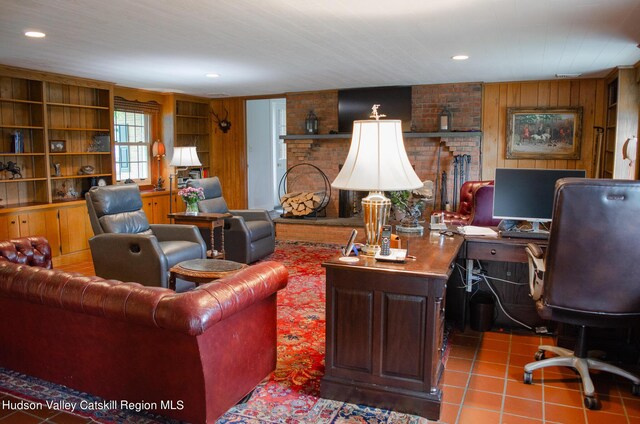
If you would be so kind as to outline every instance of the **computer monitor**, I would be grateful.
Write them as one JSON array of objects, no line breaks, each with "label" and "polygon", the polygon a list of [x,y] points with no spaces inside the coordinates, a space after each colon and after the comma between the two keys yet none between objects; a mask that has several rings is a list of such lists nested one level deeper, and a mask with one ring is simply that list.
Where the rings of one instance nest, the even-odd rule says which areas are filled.
[{"label": "computer monitor", "polygon": [[552,217],[555,185],[557,180],[571,177],[584,178],[586,174],[585,170],[551,169],[517,169],[497,168],[495,178],[493,214],[494,219],[525,221],[532,222],[532,231],[539,231],[539,223],[551,221]]}]

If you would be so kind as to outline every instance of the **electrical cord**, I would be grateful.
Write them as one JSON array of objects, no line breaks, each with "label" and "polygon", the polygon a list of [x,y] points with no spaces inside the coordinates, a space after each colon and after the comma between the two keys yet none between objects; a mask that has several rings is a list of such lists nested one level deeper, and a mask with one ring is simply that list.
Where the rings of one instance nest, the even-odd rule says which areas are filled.
[{"label": "electrical cord", "polygon": [[487,286],[493,294],[496,299],[498,305],[502,311],[508,318],[526,328],[532,332],[534,328],[513,317],[507,312],[503,306],[501,301],[491,282],[487,279],[485,275],[482,275],[482,277],[485,282]]}]

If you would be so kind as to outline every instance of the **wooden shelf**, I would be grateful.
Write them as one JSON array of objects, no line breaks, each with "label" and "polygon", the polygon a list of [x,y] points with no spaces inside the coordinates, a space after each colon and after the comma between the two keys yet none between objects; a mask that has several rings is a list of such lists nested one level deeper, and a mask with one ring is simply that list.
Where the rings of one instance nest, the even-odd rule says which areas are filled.
[{"label": "wooden shelf", "polygon": [[45,181],[48,179],[45,177],[39,177],[37,178],[26,178],[6,179],[0,179],[0,183],[13,183],[28,182],[41,181]]},{"label": "wooden shelf", "polygon": [[13,156],[22,157],[41,156],[45,156],[45,154],[44,152],[40,153],[18,153],[4,152],[0,152],[0,156]]},{"label": "wooden shelf", "polygon": [[[482,136],[482,131],[452,131],[450,132],[407,132],[403,133],[403,138],[454,138],[475,137]],[[338,134],[320,134],[310,135],[306,134],[300,135],[284,135],[280,136],[280,139],[287,140],[310,140],[333,139],[350,139],[352,135],[351,133],[342,133]]]},{"label": "wooden shelf", "polygon": [[0,128],[19,129],[31,129],[42,130],[45,128],[42,126],[36,126],[18,125],[0,125]]},{"label": "wooden shelf", "polygon": [[109,152],[49,152],[50,156],[78,156],[97,155],[111,155],[111,153]]},{"label": "wooden shelf", "polygon": [[88,109],[103,110],[109,110],[111,109],[107,106],[97,106],[89,105],[77,104],[65,103],[51,102],[47,102],[48,107],[49,106],[63,107],[80,108]]},{"label": "wooden shelf", "polygon": [[0,98],[0,102],[8,102],[13,103],[30,104],[41,105],[44,103],[40,101],[26,100],[18,99],[4,98]]},{"label": "wooden shelf", "polygon": [[68,128],[62,127],[50,127],[49,130],[60,131],[77,131],[98,132],[110,132],[110,130],[105,128],[78,128],[72,127]]},{"label": "wooden shelf", "polygon": [[176,114],[175,116],[179,118],[185,118],[202,119],[208,119],[208,116],[194,115]]},{"label": "wooden shelf", "polygon": [[52,175],[51,180],[55,180],[74,179],[90,178],[99,177],[111,177],[111,173],[101,173],[99,174],[85,174],[79,175],[57,176],[53,176]]}]

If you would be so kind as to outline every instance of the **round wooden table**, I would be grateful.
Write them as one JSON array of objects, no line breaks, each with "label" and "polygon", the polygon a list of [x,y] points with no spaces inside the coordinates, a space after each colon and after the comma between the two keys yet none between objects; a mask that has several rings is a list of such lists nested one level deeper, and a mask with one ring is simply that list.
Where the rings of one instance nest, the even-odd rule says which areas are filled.
[{"label": "round wooden table", "polygon": [[175,291],[176,287],[176,278],[178,278],[195,283],[197,286],[235,273],[247,267],[248,265],[228,260],[210,259],[194,259],[181,262],[174,266],[170,269],[169,288]]}]

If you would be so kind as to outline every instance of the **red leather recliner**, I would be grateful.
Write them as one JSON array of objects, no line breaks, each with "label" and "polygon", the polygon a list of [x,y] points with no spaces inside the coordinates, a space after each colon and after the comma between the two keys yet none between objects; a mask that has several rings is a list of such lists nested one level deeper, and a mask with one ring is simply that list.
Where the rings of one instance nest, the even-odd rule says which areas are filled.
[{"label": "red leather recliner", "polygon": [[463,225],[490,226],[497,226],[500,221],[492,219],[493,209],[493,180],[485,181],[468,181],[463,184],[460,190],[460,198],[458,210],[454,212],[450,211],[434,211],[432,214],[440,214],[444,212],[444,222],[448,225],[458,226]]}]

